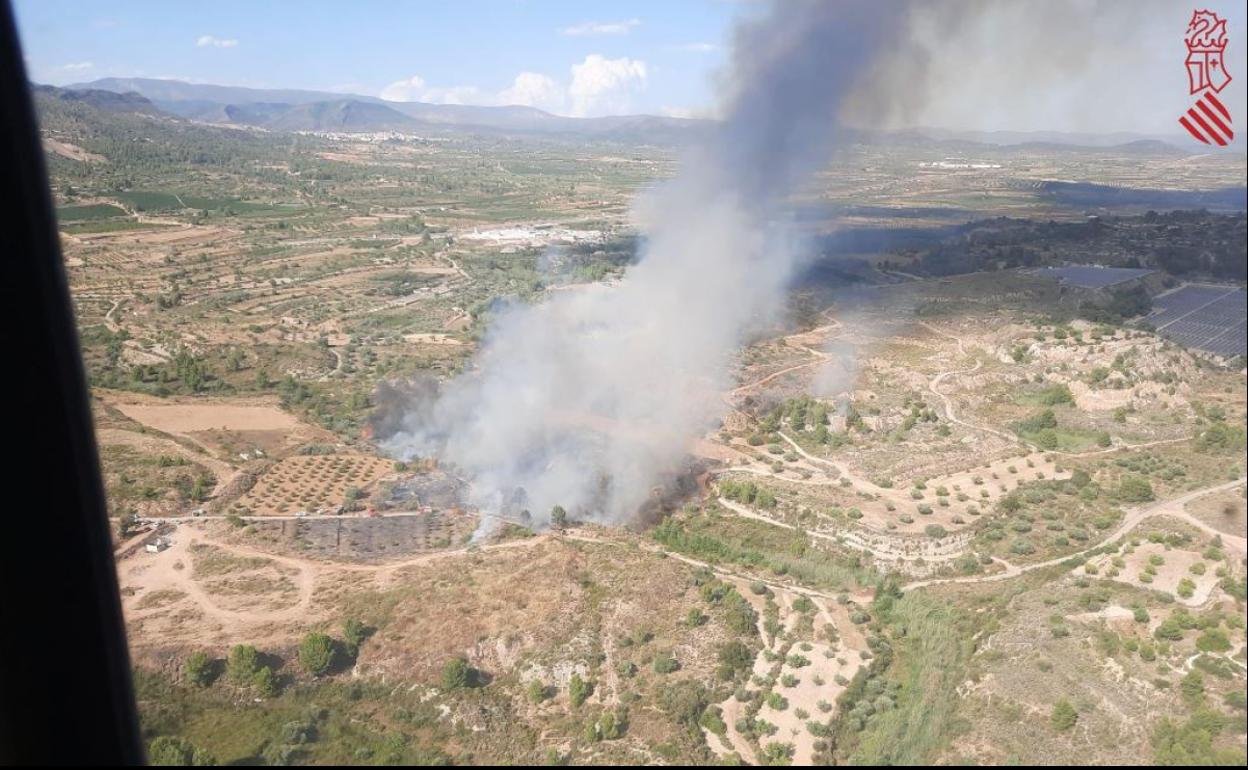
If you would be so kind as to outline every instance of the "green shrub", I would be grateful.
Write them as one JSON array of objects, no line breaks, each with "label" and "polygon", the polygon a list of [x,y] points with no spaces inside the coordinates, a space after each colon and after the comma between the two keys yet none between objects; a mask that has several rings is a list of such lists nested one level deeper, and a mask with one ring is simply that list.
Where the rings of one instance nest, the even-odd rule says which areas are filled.
[{"label": "green shrub", "polygon": [[1138,503],[1151,501],[1155,499],[1155,494],[1149,481],[1143,477],[1132,475],[1126,475],[1121,480],[1118,491],[1118,496],[1122,501]]},{"label": "green shrub", "polygon": [[1167,718],[1161,720],[1154,731],[1152,742],[1155,752],[1154,762],[1160,766],[1244,766],[1245,758],[1241,748],[1214,748],[1213,739],[1225,728],[1226,720],[1216,713],[1203,710],[1191,716],[1187,722],[1180,725]]},{"label": "green shrub", "polygon": [[330,669],[335,660],[336,646],[330,637],[322,633],[313,632],[308,634],[301,640],[298,650],[298,656],[301,667],[308,673],[317,676],[324,674]]},{"label": "green shrub", "polygon": [[263,666],[254,672],[252,676],[252,684],[258,694],[264,697],[273,697],[278,694],[280,687],[278,678],[271,668],[267,666]]},{"label": "green shrub", "polygon": [[1192,669],[1180,682],[1180,690],[1184,700],[1192,707],[1198,706],[1204,699],[1204,694],[1205,690],[1203,676],[1197,671]]},{"label": "green shrub", "polygon": [[1219,628],[1212,628],[1205,631],[1196,641],[1196,648],[1201,651],[1206,652],[1225,652],[1231,648],[1231,644],[1226,633]]},{"label": "green shrub", "polygon": [[1054,704],[1051,714],[1051,722],[1054,728],[1060,731],[1064,731],[1073,727],[1076,723],[1078,719],[1078,715],[1072,704],[1067,699],[1061,699]]},{"label": "green shrub", "polygon": [[653,669],[656,673],[663,674],[672,673],[680,669],[680,665],[670,653],[665,651],[657,654],[653,662]]},{"label": "green shrub", "polygon": [[1024,538],[1020,538],[1011,543],[1010,552],[1019,555],[1027,555],[1035,553],[1035,546],[1028,540]]},{"label": "green shrub", "polygon": [[196,651],[190,654],[184,664],[184,672],[188,681],[198,687],[206,687],[212,684],[215,674],[213,662],[206,652]]},{"label": "green shrub", "polygon": [[475,678],[475,673],[467,659],[461,655],[448,660],[444,665],[441,674],[440,681],[441,689],[448,692],[467,688],[473,686]]},{"label": "green shrub", "polygon": [[703,711],[699,721],[700,725],[716,735],[723,736],[727,733],[727,726],[723,720],[721,709],[717,706],[709,706]]},{"label": "green shrub", "polygon": [[528,698],[532,703],[537,704],[543,702],[548,696],[548,690],[544,683],[535,679],[529,682],[527,689]]},{"label": "green shrub", "polygon": [[345,642],[353,648],[358,648],[366,638],[368,634],[368,628],[360,621],[353,618],[349,618],[343,622],[343,637]]},{"label": "green shrub", "polygon": [[586,700],[593,691],[593,685],[582,678],[579,673],[574,673],[569,682],[569,686],[568,690],[570,703],[575,708],[579,708]]},{"label": "green shrub", "polygon": [[213,766],[217,764],[216,759],[184,738],[173,736],[159,736],[151,741],[148,746],[147,756],[149,764],[155,766]]},{"label": "green shrub", "polygon": [[1194,595],[1195,589],[1195,583],[1186,577],[1180,580],[1176,590],[1177,595],[1182,598],[1190,598]]},{"label": "green shrub", "polygon": [[720,665],[728,667],[735,672],[746,671],[752,667],[754,660],[754,655],[748,646],[736,639],[719,645],[717,652],[717,659]]},{"label": "green shrub", "polygon": [[236,684],[243,685],[252,684],[253,677],[258,667],[258,652],[254,646],[240,644],[231,648],[227,661],[227,672],[230,679]]},{"label": "green shrub", "polygon": [[795,750],[793,745],[788,743],[774,742],[769,742],[764,749],[764,760],[766,765],[786,765],[790,764]]},{"label": "green shrub", "polygon": [[1067,384],[1059,383],[1045,388],[1040,392],[1039,397],[1040,403],[1046,406],[1053,406],[1074,403],[1073,395]]}]

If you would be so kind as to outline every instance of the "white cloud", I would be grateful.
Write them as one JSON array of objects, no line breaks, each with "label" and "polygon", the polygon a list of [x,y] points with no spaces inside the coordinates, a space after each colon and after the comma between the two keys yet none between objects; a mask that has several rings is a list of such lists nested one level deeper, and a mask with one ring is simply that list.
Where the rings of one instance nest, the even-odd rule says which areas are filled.
[{"label": "white cloud", "polygon": [[645,62],[624,57],[617,59],[608,59],[598,54],[590,54],[583,62],[572,67],[572,80],[568,90],[571,103],[571,115],[576,116],[588,116],[622,112],[629,109],[632,94],[646,89],[647,67]]},{"label": "white cloud", "polygon": [[392,101],[420,101],[420,96],[424,93],[426,86],[424,79],[417,75],[415,75],[407,79],[394,82],[382,89],[379,95],[383,100]]},{"label": "white cloud", "polygon": [[497,103],[503,105],[518,105],[534,107],[556,112],[561,111],[566,101],[566,95],[562,86],[548,76],[533,72],[522,72],[515,77],[511,86],[498,93]]},{"label": "white cloud", "polygon": [[420,75],[414,75],[409,78],[391,83],[381,90],[379,97],[387,101],[410,102],[422,102],[442,104],[474,104],[489,103],[489,96],[474,86],[436,87],[430,86]]},{"label": "white cloud", "polygon": [[514,105],[530,106],[556,113],[584,117],[618,113],[630,109],[632,95],[645,89],[647,77],[647,65],[642,61],[628,58],[608,59],[598,54],[590,54],[582,62],[571,67],[568,85],[542,73],[527,71],[519,73],[508,87],[496,92],[486,91],[474,86],[439,87],[430,85],[423,77],[416,75],[389,84],[380,91],[379,96],[386,101],[422,102],[443,104]]},{"label": "white cloud", "polygon": [[224,39],[215,37],[211,35],[202,35],[196,42],[196,46],[202,48],[206,47],[221,48],[236,48],[239,44],[238,39]]},{"label": "white cloud", "polygon": [[677,50],[696,53],[712,53],[720,50],[721,46],[712,43],[700,42],[692,42],[676,46]]},{"label": "white cloud", "polygon": [[28,75],[32,81],[52,85],[62,85],[83,79],[85,73],[95,69],[95,64],[89,61],[73,62],[62,64],[40,64],[24,54],[23,58],[27,69]]},{"label": "white cloud", "polygon": [[560,32],[566,36],[577,36],[626,35],[634,28],[641,24],[641,20],[636,18],[612,22],[601,22],[591,21],[563,28]]}]

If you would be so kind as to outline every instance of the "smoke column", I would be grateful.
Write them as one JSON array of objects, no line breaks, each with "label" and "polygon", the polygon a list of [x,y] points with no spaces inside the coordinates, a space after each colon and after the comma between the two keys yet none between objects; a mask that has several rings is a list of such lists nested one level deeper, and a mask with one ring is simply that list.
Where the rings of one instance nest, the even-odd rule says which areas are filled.
[{"label": "smoke column", "polygon": [[810,1],[777,3],[761,18],[742,24],[736,32],[722,115],[711,136],[683,159],[678,175],[637,203],[645,241],[641,257],[618,286],[561,292],[541,304],[511,308],[496,318],[471,370],[449,382],[438,394],[412,400],[385,448],[400,457],[436,455],[457,468],[470,481],[472,503],[487,512],[522,506],[541,524],[557,504],[578,518],[614,523],[626,520],[646,501],[657,479],[680,464],[692,440],[713,427],[726,408],[720,395],[728,387],[730,357],[748,333],[775,318],[801,253],[783,226],[785,199],[815,171],[824,166],[836,144],[841,103],[877,57],[887,57],[905,23],[903,4]]}]

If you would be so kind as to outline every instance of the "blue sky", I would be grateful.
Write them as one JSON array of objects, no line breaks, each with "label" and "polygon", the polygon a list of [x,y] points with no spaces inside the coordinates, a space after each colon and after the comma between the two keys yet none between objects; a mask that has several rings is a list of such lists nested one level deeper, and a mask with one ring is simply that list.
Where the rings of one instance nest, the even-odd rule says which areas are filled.
[{"label": "blue sky", "polygon": [[[528,104],[561,114],[588,115],[635,113],[694,115],[714,113],[717,74],[723,71],[734,21],[766,6],[754,0],[616,0],[587,3],[561,0],[462,0],[455,2],[305,0],[165,2],[146,0],[16,0],[15,7],[32,80],[60,85],[108,76],[153,77],[256,87],[284,87],[351,92],[404,100],[486,104]],[[954,29],[938,26],[924,39],[920,23],[914,42],[929,51],[920,77],[910,76],[890,98],[898,115],[868,116],[867,125],[913,125],[984,130],[1178,133],[1177,117],[1190,106],[1182,36],[1193,7],[1179,0],[1034,0],[980,5]],[[1236,80],[1220,94],[1241,126],[1245,116],[1245,8],[1242,0],[1201,0],[1229,20],[1230,43],[1225,64]],[[919,2],[920,15],[951,6]],[[881,62],[900,58],[885,50]]]},{"label": "blue sky", "polygon": [[[243,2],[208,0],[201,2],[18,0],[15,5],[30,75],[37,82],[63,84],[110,76],[144,76],[261,87],[288,87],[348,91],[378,95],[395,83],[389,95],[434,101],[491,102],[503,94],[547,97],[543,106],[566,112],[680,112],[704,108],[713,101],[712,74],[725,60],[724,44],[739,5],[721,0],[681,0],[677,2],[586,3],[507,0],[455,2]],[[575,97],[573,65],[582,67]],[[521,72],[549,79],[527,78],[514,90]]]}]

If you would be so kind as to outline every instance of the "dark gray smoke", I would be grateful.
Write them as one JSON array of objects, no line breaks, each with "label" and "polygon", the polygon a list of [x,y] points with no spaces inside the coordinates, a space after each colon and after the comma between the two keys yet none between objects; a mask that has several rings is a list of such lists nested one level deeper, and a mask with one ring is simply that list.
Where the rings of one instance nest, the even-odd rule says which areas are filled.
[{"label": "dark gray smoke", "polygon": [[578,517],[619,523],[642,508],[658,479],[681,462],[691,442],[713,427],[724,411],[730,355],[746,335],[775,318],[801,253],[783,222],[786,199],[827,161],[837,142],[841,105],[875,58],[895,50],[905,27],[905,5],[886,2],[810,2],[778,2],[762,17],[741,25],[736,34],[721,122],[712,138],[684,159],[679,174],[639,201],[636,214],[647,240],[639,261],[618,285],[559,292],[540,305],[512,308],[495,319],[472,370],[448,383],[436,399],[416,399],[386,446],[399,457],[438,455],[471,481],[471,502],[488,512],[514,505],[518,493],[538,524],[559,504]]}]

